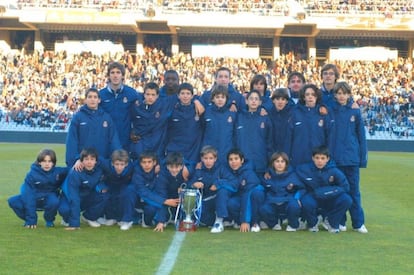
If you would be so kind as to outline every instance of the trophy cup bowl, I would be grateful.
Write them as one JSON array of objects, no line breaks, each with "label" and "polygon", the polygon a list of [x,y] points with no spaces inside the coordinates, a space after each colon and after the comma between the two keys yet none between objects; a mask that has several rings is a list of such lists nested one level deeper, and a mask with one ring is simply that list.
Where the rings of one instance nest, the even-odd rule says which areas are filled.
[{"label": "trophy cup bowl", "polygon": [[184,218],[181,222],[179,227],[179,231],[183,231],[187,232],[190,231],[194,231],[196,230],[196,226],[194,221],[192,217],[193,211],[195,210],[197,202],[197,190],[193,189],[183,189],[182,192],[182,202],[181,200],[182,209],[184,213],[185,217]]}]

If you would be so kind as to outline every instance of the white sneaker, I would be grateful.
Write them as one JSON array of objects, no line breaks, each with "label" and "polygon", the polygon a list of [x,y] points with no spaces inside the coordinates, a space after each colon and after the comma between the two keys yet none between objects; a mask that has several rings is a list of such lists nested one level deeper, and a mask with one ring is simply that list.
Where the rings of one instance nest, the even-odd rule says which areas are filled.
[{"label": "white sneaker", "polygon": [[220,233],[224,231],[224,228],[222,223],[218,223],[218,222],[214,224],[210,232],[213,233]]},{"label": "white sneaker", "polygon": [[81,220],[86,223],[91,227],[92,227],[96,228],[101,226],[101,224],[96,221],[89,220],[87,219],[82,215],[81,216]]},{"label": "white sneaker", "polygon": [[106,218],[102,217],[100,217],[96,220],[99,224],[104,225],[106,224]]},{"label": "white sneaker", "polygon": [[121,230],[125,231],[130,229],[132,227],[133,223],[132,221],[130,222],[120,222],[120,230]]},{"label": "white sneaker", "polygon": [[61,221],[61,225],[65,227],[69,227],[69,223],[68,223],[62,219]]},{"label": "white sneaker", "polygon": [[283,230],[282,229],[282,228],[280,224],[278,223],[271,229],[277,231]]},{"label": "white sneaker", "polygon": [[327,218],[325,216],[325,218],[321,223],[322,227],[326,230],[328,231],[332,228],[331,227]]},{"label": "white sneaker", "polygon": [[328,232],[331,233],[340,233],[340,232],[339,228],[330,228]]},{"label": "white sneaker", "polygon": [[366,234],[367,232],[368,234],[368,231],[364,224],[359,228],[355,229],[354,230],[360,233]]},{"label": "white sneaker", "polygon": [[346,232],[347,230],[347,229],[346,225],[341,225],[340,223],[339,228],[339,230],[342,232]]},{"label": "white sneaker", "polygon": [[229,227],[234,226],[234,220],[230,221],[223,221],[223,226],[225,227]]},{"label": "white sneaker", "polygon": [[258,224],[254,224],[251,228],[251,232],[257,233],[260,232],[261,229],[259,225]]},{"label": "white sneaker", "polygon": [[236,223],[234,223],[233,226],[234,229],[240,229],[240,225]]},{"label": "white sneaker", "polygon": [[259,225],[261,229],[268,229],[269,228],[267,224],[265,222],[261,221],[260,221]]},{"label": "white sneaker", "polygon": [[318,224],[316,224],[316,225],[308,229],[310,232],[318,232],[319,230]]},{"label": "white sneaker", "polygon": [[286,230],[288,232],[296,232],[297,230],[297,229],[292,227],[289,225],[287,225]]},{"label": "white sneaker", "polygon": [[109,226],[111,226],[117,223],[118,222],[114,219],[108,219],[101,217],[96,220],[99,224]]},{"label": "white sneaker", "polygon": [[305,230],[307,227],[306,221],[301,221],[303,220],[299,219],[299,228],[298,226],[297,230]]}]

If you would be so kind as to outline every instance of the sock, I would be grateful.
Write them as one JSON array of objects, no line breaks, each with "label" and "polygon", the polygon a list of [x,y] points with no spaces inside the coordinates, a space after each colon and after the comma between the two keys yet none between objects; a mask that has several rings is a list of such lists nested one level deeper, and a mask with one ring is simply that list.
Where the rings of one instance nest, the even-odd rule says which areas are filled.
[{"label": "sock", "polygon": [[215,223],[219,223],[222,224],[223,222],[223,218],[217,217],[216,218]]}]

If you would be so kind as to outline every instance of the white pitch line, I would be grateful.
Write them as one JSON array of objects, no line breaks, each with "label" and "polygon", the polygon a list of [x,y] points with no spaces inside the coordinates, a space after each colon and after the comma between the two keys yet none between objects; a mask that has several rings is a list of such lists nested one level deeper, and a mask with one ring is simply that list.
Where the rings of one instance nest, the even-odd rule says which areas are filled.
[{"label": "white pitch line", "polygon": [[176,232],[172,241],[156,273],[156,275],[169,275],[174,266],[181,247],[183,241],[184,241],[186,233],[184,232]]}]

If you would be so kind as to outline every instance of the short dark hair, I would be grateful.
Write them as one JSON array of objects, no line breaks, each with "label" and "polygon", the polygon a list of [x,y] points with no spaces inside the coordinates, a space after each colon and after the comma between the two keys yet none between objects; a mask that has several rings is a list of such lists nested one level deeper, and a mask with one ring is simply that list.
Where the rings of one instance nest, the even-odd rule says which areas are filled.
[{"label": "short dark hair", "polygon": [[250,90],[251,90],[255,89],[253,88],[254,84],[256,84],[262,82],[264,83],[264,88],[266,92],[267,88],[267,79],[265,78],[266,77],[260,74],[256,74],[258,75],[255,75],[252,79],[250,83]]},{"label": "short dark hair", "polygon": [[169,152],[166,157],[165,160],[166,165],[184,165],[184,158],[182,154],[183,153],[177,152]]},{"label": "short dark hair", "polygon": [[228,87],[227,87],[223,85],[214,85],[211,92],[211,101],[217,95],[221,94],[225,96],[228,101],[229,98]]},{"label": "short dark hair", "polygon": [[286,98],[284,99],[289,100],[289,92],[287,88],[278,88],[272,93],[271,100],[272,100],[280,98]]},{"label": "short dark hair", "polygon": [[158,160],[157,154],[154,151],[146,150],[141,153],[140,152],[139,158],[139,162],[140,162],[144,159],[149,158],[157,162]]},{"label": "short dark hair", "polygon": [[40,164],[40,162],[44,161],[45,157],[48,156],[50,157],[53,164],[56,165],[57,159],[55,151],[51,149],[42,149],[38,154],[36,158],[36,163],[39,164]]},{"label": "short dark hair", "polygon": [[316,155],[324,155],[328,157],[330,157],[330,153],[328,147],[324,145],[316,147],[315,146],[312,150],[312,157]]},{"label": "short dark hair", "polygon": [[291,72],[288,76],[288,83],[290,82],[292,78],[296,76],[297,77],[302,80],[303,83],[307,82],[306,81],[304,75],[302,73],[295,71],[293,72]]},{"label": "short dark hair", "polygon": [[148,82],[144,87],[144,95],[145,93],[148,89],[150,89],[155,90],[158,95],[159,93],[159,85],[157,83],[153,82]]},{"label": "short dark hair", "polygon": [[315,91],[316,99],[316,103],[319,104],[321,103],[322,97],[322,93],[320,89],[314,84],[305,84],[300,91],[299,96],[299,103],[303,105],[305,105],[305,94],[306,90],[310,88],[311,89]]},{"label": "short dark hair", "polygon": [[194,94],[194,90],[193,85],[192,85],[189,83],[185,83],[187,82],[183,83],[179,86],[178,90],[179,92],[177,93],[179,93],[183,90],[188,90],[192,93],[190,94]]},{"label": "short dark hair", "polygon": [[112,62],[110,63],[109,63],[107,71],[107,76],[109,76],[112,69],[116,68],[120,70],[122,75],[125,76],[125,66],[122,64],[118,62]]},{"label": "short dark hair", "polygon": [[242,161],[243,160],[245,159],[244,154],[239,148],[234,148],[230,150],[227,154],[227,160],[229,160],[230,155],[238,155]]},{"label": "short dark hair", "polygon": [[97,161],[98,159],[98,153],[96,149],[92,147],[88,147],[90,148],[86,148],[82,149],[82,150],[80,154],[80,161],[81,161],[85,160],[83,159],[89,156],[95,158]]}]

